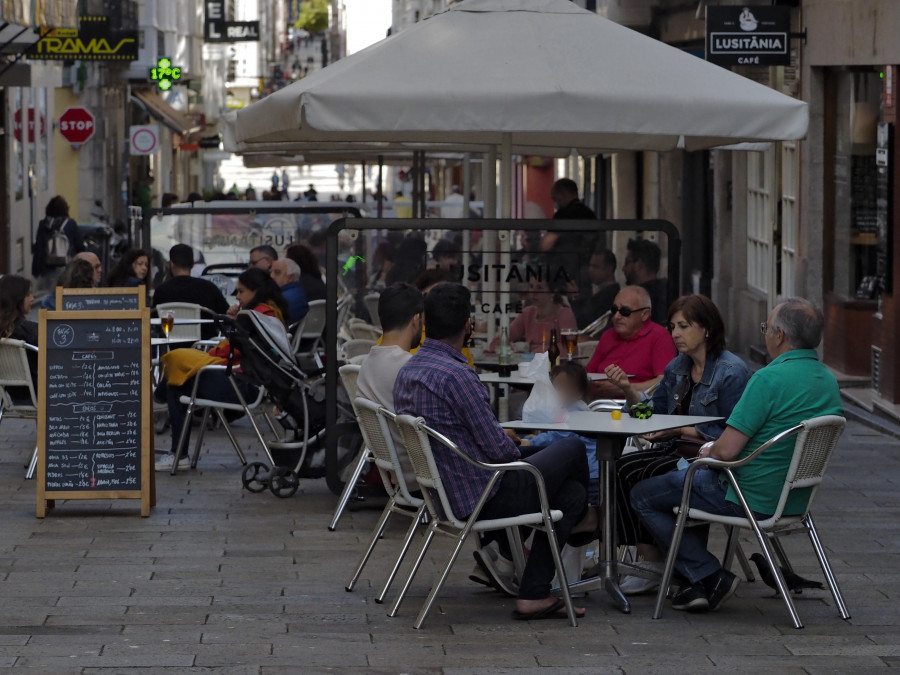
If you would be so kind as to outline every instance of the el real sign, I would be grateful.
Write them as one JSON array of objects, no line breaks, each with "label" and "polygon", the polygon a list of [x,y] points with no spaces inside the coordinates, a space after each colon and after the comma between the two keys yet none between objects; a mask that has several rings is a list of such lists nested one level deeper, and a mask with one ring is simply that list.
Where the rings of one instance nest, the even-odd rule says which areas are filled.
[{"label": "el real sign", "polygon": [[706,60],[724,67],[743,65],[764,66],[790,65],[790,45],[791,21],[790,8],[783,6],[718,6],[707,6],[706,41]]},{"label": "el real sign", "polygon": [[204,40],[209,43],[226,43],[246,41],[259,41],[259,21],[225,21],[225,0],[205,0]]}]

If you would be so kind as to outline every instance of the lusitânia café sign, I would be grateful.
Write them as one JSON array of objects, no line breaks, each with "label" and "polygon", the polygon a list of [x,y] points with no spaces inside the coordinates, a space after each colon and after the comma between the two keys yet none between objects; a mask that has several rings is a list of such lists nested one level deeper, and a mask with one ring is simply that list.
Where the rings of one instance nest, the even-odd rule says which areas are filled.
[{"label": "lusit\u00e2nia caf\u00e9 sign", "polygon": [[106,16],[81,16],[79,20],[79,29],[59,28],[51,29],[37,44],[29,58],[33,59],[74,61],[84,60],[130,61],[138,58],[138,35],[136,30],[111,30]]},{"label": "lusit\u00e2nia caf\u00e9 sign", "polygon": [[726,67],[742,65],[761,66],[790,65],[791,16],[789,7],[779,6],[765,6],[719,5],[707,6],[706,57],[708,61]]}]

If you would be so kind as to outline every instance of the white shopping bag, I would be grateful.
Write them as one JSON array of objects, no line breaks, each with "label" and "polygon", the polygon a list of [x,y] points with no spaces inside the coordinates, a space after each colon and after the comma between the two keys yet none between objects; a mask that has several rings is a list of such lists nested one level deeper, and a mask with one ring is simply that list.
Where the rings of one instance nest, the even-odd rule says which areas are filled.
[{"label": "white shopping bag", "polygon": [[549,358],[547,352],[535,355],[533,360],[522,368],[521,374],[524,379],[533,379],[535,383],[531,392],[523,407],[522,418],[523,422],[540,423],[561,423],[566,421],[567,413],[558,394],[550,381],[549,372]]}]

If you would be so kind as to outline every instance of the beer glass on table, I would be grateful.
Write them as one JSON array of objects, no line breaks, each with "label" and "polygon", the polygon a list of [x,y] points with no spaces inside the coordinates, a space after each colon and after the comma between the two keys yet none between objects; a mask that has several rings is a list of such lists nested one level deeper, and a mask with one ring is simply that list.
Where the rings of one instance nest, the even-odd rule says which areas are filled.
[{"label": "beer glass on table", "polygon": [[565,329],[561,331],[563,343],[567,353],[567,357],[570,362],[572,360],[577,345],[578,337],[578,331],[575,329]]},{"label": "beer glass on table", "polygon": [[161,316],[160,320],[161,326],[166,338],[167,346],[169,342],[169,335],[174,325],[174,315],[170,313],[166,313],[165,315]]}]

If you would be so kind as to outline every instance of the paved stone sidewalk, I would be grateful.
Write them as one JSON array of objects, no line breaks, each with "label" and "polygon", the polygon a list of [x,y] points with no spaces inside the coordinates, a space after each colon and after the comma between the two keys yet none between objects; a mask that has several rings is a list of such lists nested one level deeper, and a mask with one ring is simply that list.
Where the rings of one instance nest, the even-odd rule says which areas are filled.
[{"label": "paved stone sidewalk", "polygon": [[[133,502],[63,502],[44,520],[35,519],[34,484],[21,478],[33,436],[33,424],[7,419],[0,426],[0,508],[3,514],[0,548],[0,666],[31,669],[43,673],[213,672],[220,673],[442,673],[446,675],[561,673],[702,673],[710,671],[799,673],[874,672],[900,663],[900,460],[897,442],[851,422],[817,502],[817,523],[854,619],[841,622],[827,592],[806,592],[796,603],[807,628],[794,631],[782,605],[762,583],[745,584],[719,614],[689,615],[668,609],[660,622],[649,619],[653,597],[636,598],[632,616],[613,611],[600,593],[582,600],[589,613],[576,630],[561,621],[522,623],[510,620],[512,603],[467,581],[472,559],[466,552],[423,631],[410,626],[447,545],[437,545],[399,617],[391,620],[373,599],[386,571],[387,551],[396,544],[406,523],[391,526],[355,592],[344,592],[344,584],[379,513],[361,509],[346,516],[335,533],[326,531],[335,500],[322,481],[303,481],[302,492],[288,500],[241,490],[239,465],[222,432],[211,433],[198,470],[176,476],[158,475],[158,505],[149,518],[141,519]],[[820,577],[806,538],[795,537],[785,543],[800,574]],[[259,453],[245,428],[240,435],[252,456]]]}]

